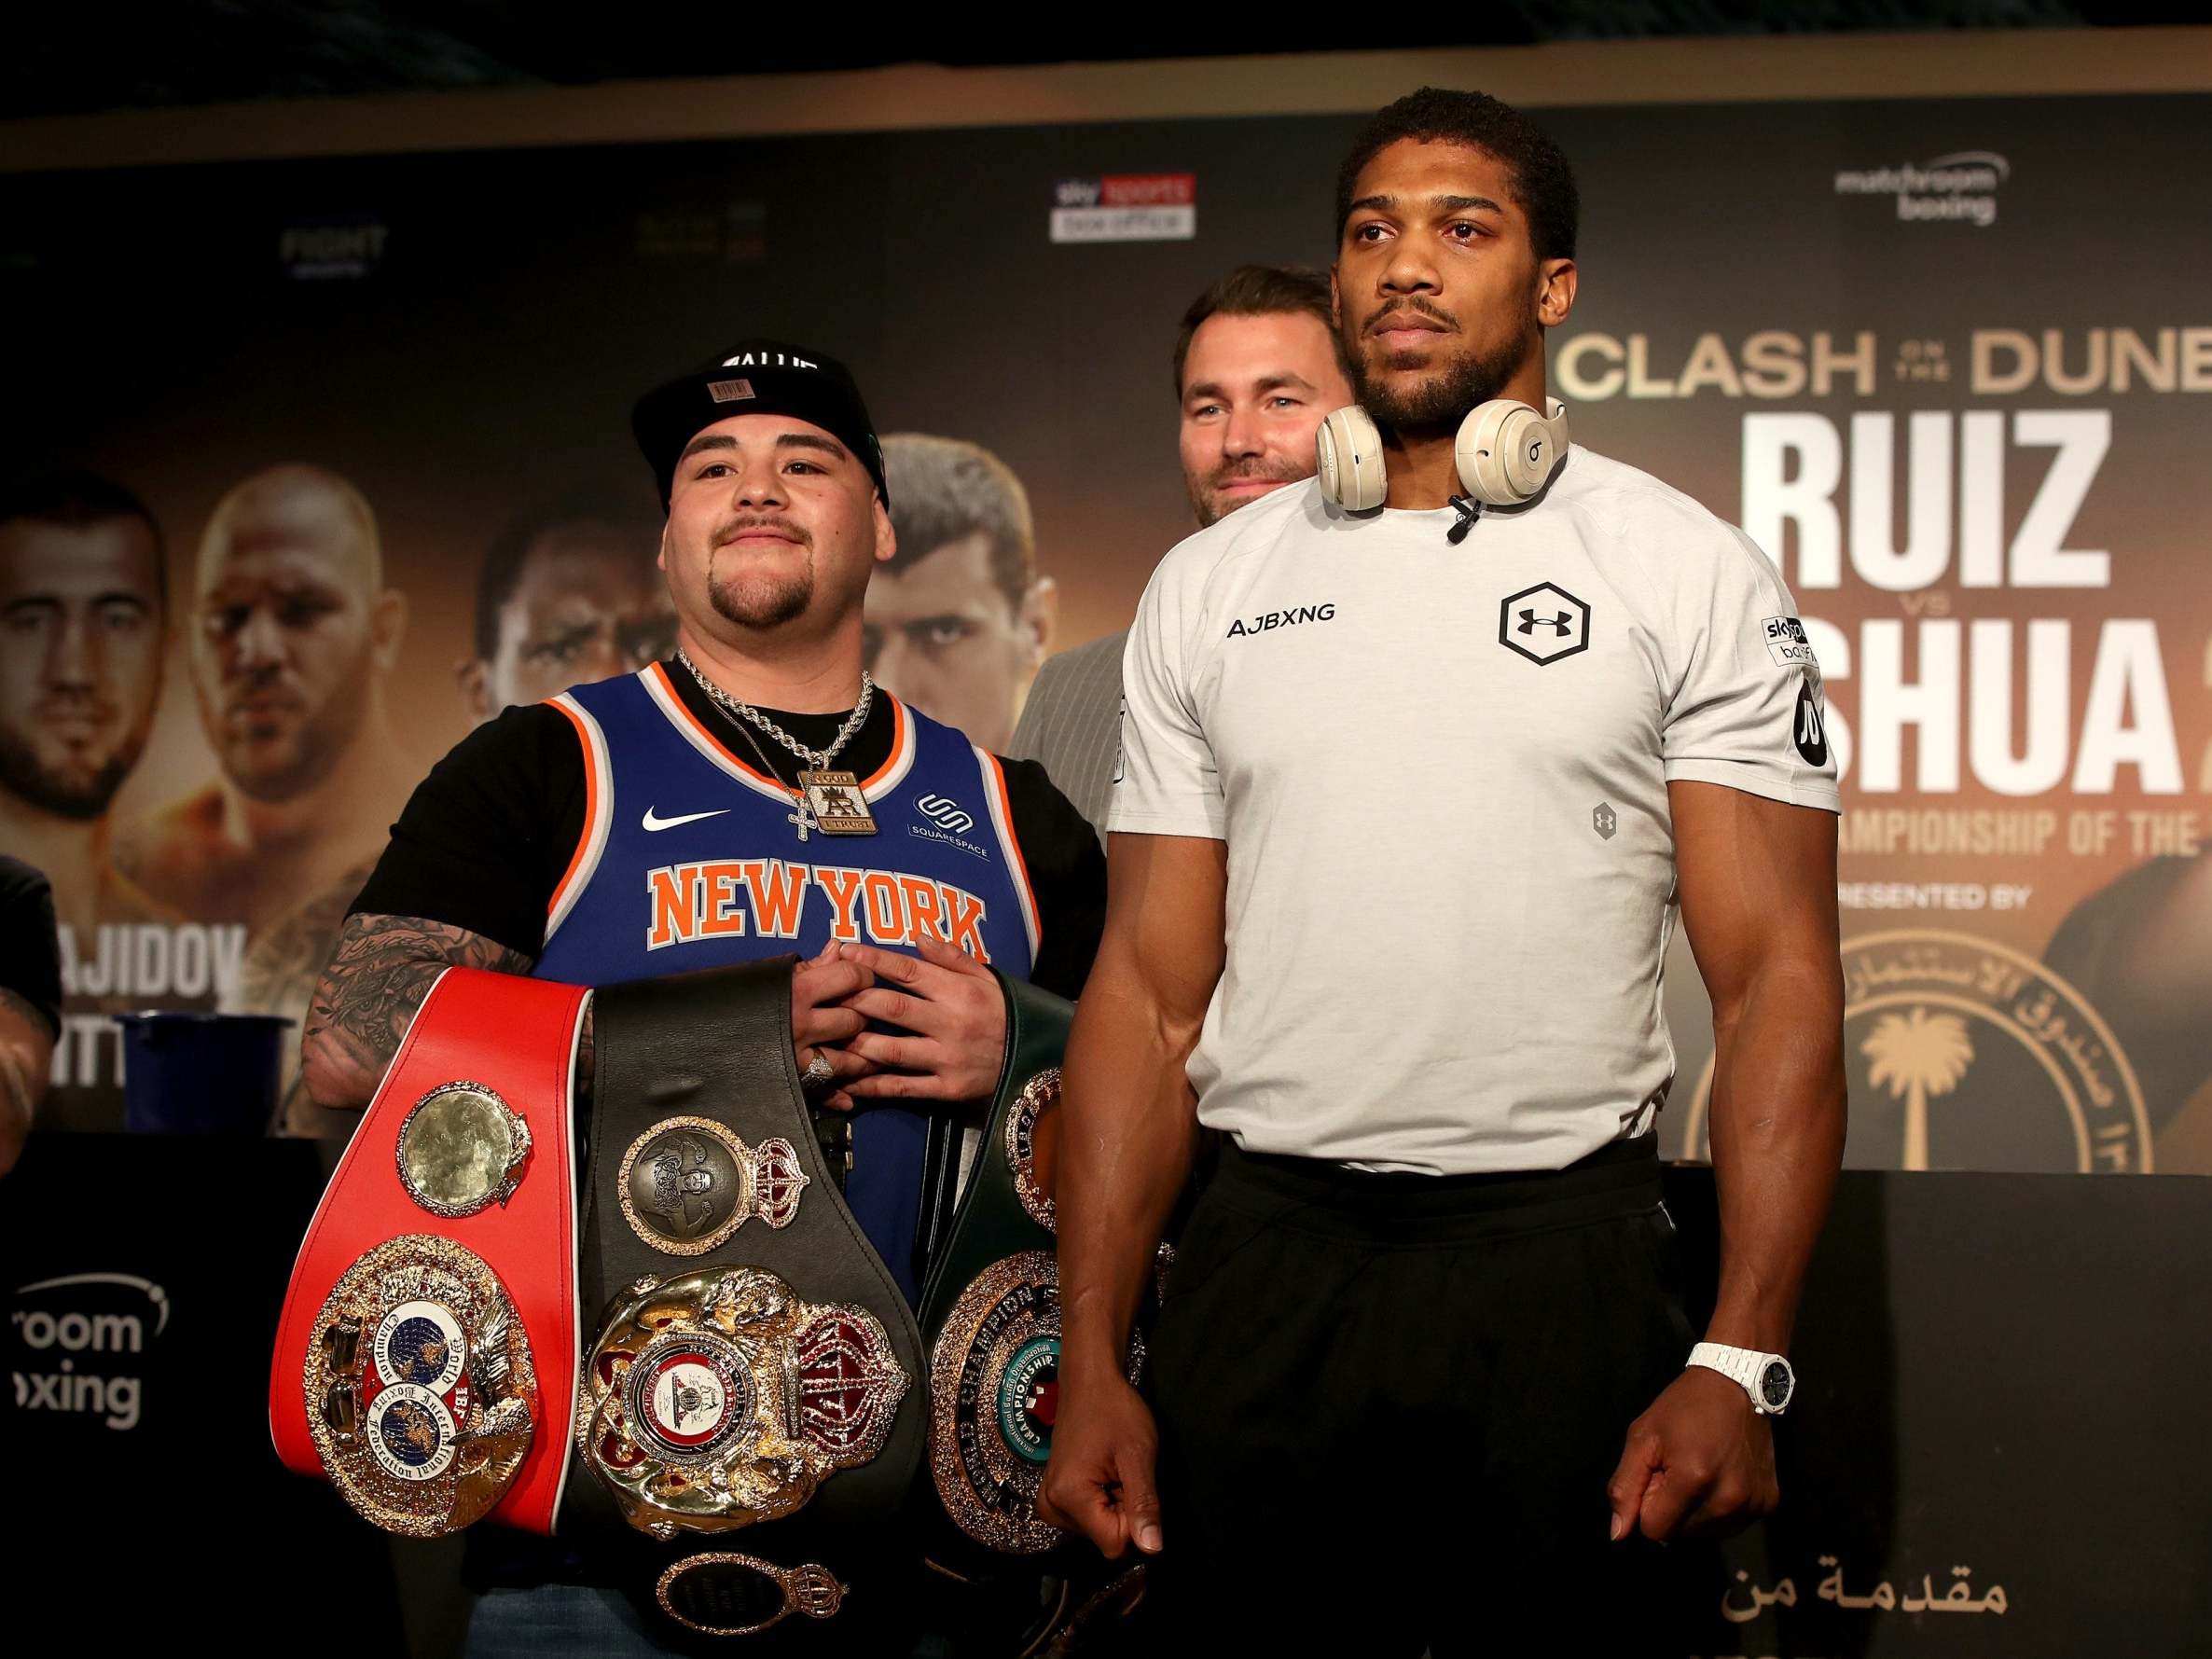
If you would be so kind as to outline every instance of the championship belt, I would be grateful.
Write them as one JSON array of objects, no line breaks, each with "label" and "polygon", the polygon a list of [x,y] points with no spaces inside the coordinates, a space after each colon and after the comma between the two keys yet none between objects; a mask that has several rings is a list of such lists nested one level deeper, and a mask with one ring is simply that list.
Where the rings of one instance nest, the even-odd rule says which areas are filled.
[{"label": "championship belt", "polygon": [[[931,1352],[930,1460],[933,1486],[947,1516],[969,1541],[1002,1555],[1040,1555],[1065,1541],[1066,1534],[1037,1516],[1035,1508],[1057,1417],[1060,1328],[1054,1189],[1058,1140],[1062,1056],[1072,1016],[1071,1003],[1030,985],[1007,980],[1007,1055],[978,1154],[945,1250],[924,1291],[922,1323]],[[1131,1380],[1141,1358],[1141,1343],[1131,1346]]]},{"label": "championship belt", "polygon": [[604,988],[595,1000],[596,1077],[582,1265],[587,1307],[603,1310],[586,1351],[576,1431],[580,1472],[594,1500],[577,1503],[577,1525],[587,1530],[610,1515],[656,1539],[728,1532],[814,1509],[819,1523],[870,1521],[895,1510],[912,1484],[923,1453],[920,1334],[895,1282],[846,1206],[804,1104],[790,1036],[790,962],[786,960]]},{"label": "championship belt", "polygon": [[299,1250],[281,1315],[270,1376],[270,1426],[279,1457],[296,1472],[327,1476],[349,1504],[375,1525],[408,1537],[441,1536],[488,1516],[532,1532],[551,1533],[560,1495],[574,1401],[577,1320],[571,1075],[587,989],[455,967],[434,984],[328,1185]]},{"label": "championship belt", "polygon": [[[790,959],[587,990],[512,976],[449,969],[425,1001],[315,1213],[284,1305],[271,1381],[271,1429],[287,1465],[328,1476],[363,1516],[394,1532],[430,1537],[487,1518],[574,1541],[667,1623],[657,1633],[684,1646],[891,1651],[910,1601],[952,1583],[1036,1585],[1033,1559],[1062,1541],[1033,1511],[1055,1417],[1059,1329],[1051,1196],[1060,1062],[1071,1005],[1006,979],[1006,1053],[975,1164],[916,1318],[849,1209],[799,1084],[789,1029]],[[588,1168],[576,1181],[570,1076],[588,997],[596,1059]],[[926,1456],[937,1501],[986,1569],[947,1577],[921,1569],[929,1534],[945,1532],[917,1477]]]},{"label": "championship belt", "polygon": [[898,1518],[925,1456],[923,1348],[912,1310],[846,1204],[800,1087],[790,1030],[790,959],[606,987],[595,992],[592,1142],[585,1188],[580,1268],[585,1306],[598,1316],[585,1334],[572,1472],[560,1534],[620,1565],[620,1579],[645,1608],[671,1623],[655,1627],[663,1639],[744,1637],[748,1652],[783,1645],[846,1646],[859,1639],[848,1604],[883,1627]]}]

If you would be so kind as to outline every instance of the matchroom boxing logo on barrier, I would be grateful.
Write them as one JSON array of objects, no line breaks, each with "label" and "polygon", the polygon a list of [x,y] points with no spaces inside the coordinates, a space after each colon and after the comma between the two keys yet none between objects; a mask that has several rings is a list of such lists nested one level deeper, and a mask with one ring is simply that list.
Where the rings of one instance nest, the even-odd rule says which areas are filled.
[{"label": "matchroom boxing logo on barrier", "polygon": [[1988,151],[1962,151],[1938,157],[1923,163],[1837,171],[1833,175],[1833,193],[1838,196],[1887,196],[1895,201],[1895,217],[1901,222],[1966,222],[1984,228],[1996,221],[1998,189],[2010,177],[2010,164],[2003,156]]},{"label": "matchroom boxing logo on barrier", "polygon": [[[1904,930],[1864,936],[1844,944],[1844,1046],[1850,1113],[1846,1167],[1916,1170],[1947,1168],[2022,1172],[2139,1173],[2152,1170],[2152,1141],[2145,1101],[2133,1068],[2108,1026],[2079,991],[2051,969],[1993,940],[1937,930]],[[1714,1065],[1709,1058],[1689,1100],[1684,1155],[1710,1159],[1707,1116]]]},{"label": "matchroom boxing logo on barrier", "polygon": [[17,1411],[66,1414],[117,1431],[136,1429],[142,1417],[143,1371],[151,1347],[166,1328],[172,1307],[164,1287],[131,1274],[91,1272],[47,1279],[15,1288],[7,1322],[12,1396]]}]

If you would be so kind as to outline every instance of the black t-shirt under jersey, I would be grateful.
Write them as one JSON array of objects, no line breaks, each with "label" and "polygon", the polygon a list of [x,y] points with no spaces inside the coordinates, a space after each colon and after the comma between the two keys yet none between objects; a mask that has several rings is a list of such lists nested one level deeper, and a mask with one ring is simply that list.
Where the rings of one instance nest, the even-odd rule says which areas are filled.
[{"label": "black t-shirt under jersey", "polygon": [[[468,930],[534,959],[542,954],[547,906],[583,835],[587,802],[586,768],[574,728],[558,709],[539,704],[509,709],[456,744],[416,789],[393,829],[391,842],[353,906],[353,912],[420,917]],[[1086,976],[1103,927],[1105,868],[1094,831],[1035,762],[1003,760],[1010,810],[1037,905],[1040,937],[1032,981],[1072,999]],[[767,735],[758,735],[759,756],[680,664],[669,665],[669,683],[702,723],[721,732],[728,748],[754,763],[764,756],[779,780],[793,785],[802,763]],[[878,697],[865,724],[837,758],[836,766],[865,777],[889,760],[896,722],[887,699]],[[819,750],[832,741],[845,716],[763,711],[800,742]]]}]

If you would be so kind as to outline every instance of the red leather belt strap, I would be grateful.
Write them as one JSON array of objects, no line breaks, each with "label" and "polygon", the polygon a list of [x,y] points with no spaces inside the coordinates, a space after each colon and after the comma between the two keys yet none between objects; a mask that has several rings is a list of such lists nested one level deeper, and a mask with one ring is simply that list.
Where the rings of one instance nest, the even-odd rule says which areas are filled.
[{"label": "red leather belt strap", "polygon": [[[425,1000],[323,1196],[299,1251],[281,1317],[270,1375],[270,1429],[279,1457],[294,1472],[319,1476],[324,1472],[310,1426],[302,1372],[319,1312],[340,1278],[369,1250],[404,1233],[446,1237],[476,1253],[503,1282],[526,1332],[537,1375],[541,1414],[517,1479],[489,1518],[543,1535],[554,1532],[573,1437],[579,1343],[576,1265],[576,1182],[572,1086],[574,1055],[588,988],[456,967],[444,972]],[[398,1178],[397,1143],[403,1121],[424,1095],[457,1080],[479,1084],[499,1094],[528,1126],[532,1147],[511,1197],[458,1220],[435,1214],[415,1201]]]}]

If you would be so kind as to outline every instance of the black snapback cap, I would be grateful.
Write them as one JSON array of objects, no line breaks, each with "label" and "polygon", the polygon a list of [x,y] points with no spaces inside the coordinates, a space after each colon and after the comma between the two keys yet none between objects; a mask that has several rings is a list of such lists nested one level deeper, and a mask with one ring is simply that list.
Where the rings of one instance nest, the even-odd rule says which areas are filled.
[{"label": "black snapback cap", "polygon": [[835,435],[862,462],[888,506],[889,497],[881,449],[860,391],[849,369],[836,359],[771,339],[743,340],[693,371],[649,391],[632,408],[631,426],[637,443],[655,473],[665,509],[671,496],[675,465],[685,446],[705,427],[733,416],[759,413],[785,415],[809,422]]}]

